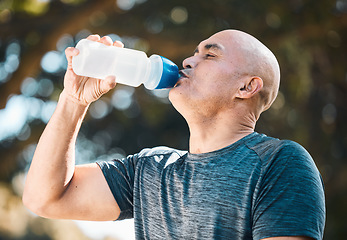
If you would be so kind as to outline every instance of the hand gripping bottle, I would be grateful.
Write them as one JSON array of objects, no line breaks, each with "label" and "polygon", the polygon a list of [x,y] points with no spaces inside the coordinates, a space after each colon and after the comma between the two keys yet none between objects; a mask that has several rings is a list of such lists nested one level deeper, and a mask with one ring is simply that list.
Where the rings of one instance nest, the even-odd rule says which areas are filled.
[{"label": "hand gripping bottle", "polygon": [[77,75],[103,79],[111,75],[116,76],[116,82],[119,83],[131,86],[136,87],[143,83],[146,88],[151,90],[156,89],[170,88],[174,86],[179,78],[178,67],[171,61],[158,55],[153,55],[148,58],[145,52],[136,50],[111,46],[107,46],[101,43],[85,39],[81,39],[76,46],[79,51],[78,55],[73,57],[72,62],[72,68]]}]

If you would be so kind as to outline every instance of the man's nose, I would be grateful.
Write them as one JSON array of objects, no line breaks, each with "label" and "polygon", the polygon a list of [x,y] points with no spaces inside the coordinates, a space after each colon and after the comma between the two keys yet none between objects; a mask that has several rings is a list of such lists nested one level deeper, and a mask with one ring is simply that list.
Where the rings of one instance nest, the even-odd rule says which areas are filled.
[{"label": "man's nose", "polygon": [[183,68],[194,68],[197,64],[197,62],[195,58],[193,57],[195,56],[190,56],[192,57],[189,57],[184,60],[182,66],[183,64]]}]

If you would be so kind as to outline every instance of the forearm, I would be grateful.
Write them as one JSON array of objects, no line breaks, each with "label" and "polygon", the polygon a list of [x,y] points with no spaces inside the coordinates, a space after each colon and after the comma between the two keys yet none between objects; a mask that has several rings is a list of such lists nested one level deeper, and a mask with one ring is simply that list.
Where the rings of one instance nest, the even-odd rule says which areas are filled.
[{"label": "forearm", "polygon": [[58,200],[62,195],[69,184],[73,176],[75,165],[75,144],[77,136],[88,106],[82,105],[75,102],[63,92],[60,97],[55,111],[51,119],[47,125],[39,141],[27,176],[23,197],[23,201],[31,208],[37,208]]}]

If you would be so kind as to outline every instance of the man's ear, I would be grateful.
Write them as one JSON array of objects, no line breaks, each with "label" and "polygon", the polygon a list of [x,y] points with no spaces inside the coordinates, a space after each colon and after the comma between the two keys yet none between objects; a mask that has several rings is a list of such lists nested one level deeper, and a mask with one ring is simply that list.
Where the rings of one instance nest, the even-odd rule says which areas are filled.
[{"label": "man's ear", "polygon": [[245,83],[238,91],[236,95],[237,98],[241,98],[243,99],[250,98],[253,96],[263,88],[263,80],[259,77],[251,77],[253,78],[249,78]]}]

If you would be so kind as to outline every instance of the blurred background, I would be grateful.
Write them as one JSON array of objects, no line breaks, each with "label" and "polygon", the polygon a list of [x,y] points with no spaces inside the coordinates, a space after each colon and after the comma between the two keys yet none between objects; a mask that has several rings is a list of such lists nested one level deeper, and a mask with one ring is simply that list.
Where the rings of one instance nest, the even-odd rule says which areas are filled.
[{"label": "blurred background", "polygon": [[[281,65],[282,77],[279,96],[272,107],[262,115],[256,130],[271,136],[293,140],[304,146],[312,155],[321,173],[325,183],[327,210],[327,220],[324,240],[346,240],[347,230],[347,125],[347,0],[289,0],[285,1],[269,0],[174,0],[54,0],[0,0],[0,239],[12,240],[27,239],[109,239],[133,239],[132,220],[102,223],[43,219],[25,209],[21,202],[24,179],[39,137],[54,110],[63,85],[63,77],[66,69],[65,48],[76,44],[81,39],[92,33],[109,36],[114,40],[122,40],[126,47],[144,51],[149,55],[156,53],[171,59],[181,67],[182,59],[191,55],[199,42],[220,30],[231,28],[245,31],[257,37],[275,53]],[[118,85],[115,89],[91,105],[78,138],[76,153],[78,163],[87,163],[102,159],[112,159],[135,153],[143,148],[163,145],[187,150],[189,133],[184,119],[173,109],[167,98],[167,90],[149,91],[142,87],[134,88]]]}]

